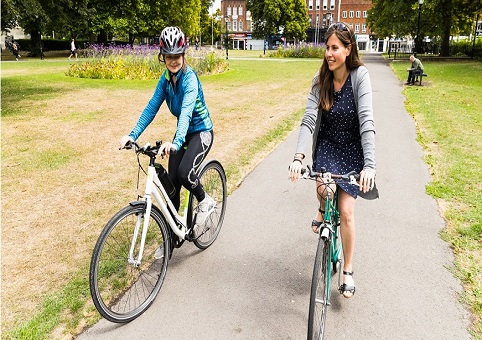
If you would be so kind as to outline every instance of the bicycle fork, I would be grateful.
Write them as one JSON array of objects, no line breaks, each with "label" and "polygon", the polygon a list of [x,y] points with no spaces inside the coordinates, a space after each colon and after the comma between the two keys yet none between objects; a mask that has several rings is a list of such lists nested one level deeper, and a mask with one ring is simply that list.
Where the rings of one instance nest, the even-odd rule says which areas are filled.
[{"label": "bicycle fork", "polygon": [[[132,265],[136,268],[140,266],[145,244],[152,205],[152,202],[150,196],[146,200],[146,210],[142,213],[138,214],[129,252],[128,259],[128,263]],[[139,233],[141,226],[142,221],[142,234],[140,242],[139,254],[137,259],[134,258],[134,250],[138,239]]]},{"label": "bicycle fork", "polygon": [[327,299],[326,304],[331,306],[331,291],[332,273],[338,271],[338,286],[340,286],[341,278],[341,260],[340,256],[342,249],[341,242],[340,244],[337,242],[338,236],[336,229],[334,230],[331,223],[325,223],[322,227],[320,234],[320,239],[327,243],[326,245],[329,249],[328,259],[326,261],[326,275],[327,283],[326,288],[327,290],[326,295]]}]

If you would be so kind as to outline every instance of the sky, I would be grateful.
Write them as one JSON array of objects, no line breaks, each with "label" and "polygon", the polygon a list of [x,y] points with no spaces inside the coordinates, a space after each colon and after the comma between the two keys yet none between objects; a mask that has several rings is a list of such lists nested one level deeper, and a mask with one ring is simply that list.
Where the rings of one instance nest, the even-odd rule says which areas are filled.
[{"label": "sky", "polygon": [[214,11],[219,8],[220,10],[221,6],[221,0],[215,0],[214,2],[213,11]]}]

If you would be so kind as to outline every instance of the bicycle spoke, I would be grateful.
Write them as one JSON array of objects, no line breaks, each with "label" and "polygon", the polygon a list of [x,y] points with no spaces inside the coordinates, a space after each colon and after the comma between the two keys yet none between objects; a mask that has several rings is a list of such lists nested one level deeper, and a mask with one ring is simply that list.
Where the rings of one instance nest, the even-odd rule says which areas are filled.
[{"label": "bicycle spoke", "polygon": [[[165,243],[168,238],[166,222],[154,209],[149,217],[148,231],[145,242],[142,259],[138,263],[138,257],[140,250],[140,234],[135,241],[135,246],[133,250],[133,258],[129,260],[129,254],[133,240],[134,230],[139,218],[142,226],[144,218],[144,205],[126,207],[113,217],[103,230],[94,250],[91,263],[90,279],[91,293],[95,305],[103,317],[114,322],[129,322],[144,312],[154,300],[162,285],[167,267],[167,257],[165,252],[168,247]],[[164,251],[163,257],[156,256],[156,252],[161,246]]]}]

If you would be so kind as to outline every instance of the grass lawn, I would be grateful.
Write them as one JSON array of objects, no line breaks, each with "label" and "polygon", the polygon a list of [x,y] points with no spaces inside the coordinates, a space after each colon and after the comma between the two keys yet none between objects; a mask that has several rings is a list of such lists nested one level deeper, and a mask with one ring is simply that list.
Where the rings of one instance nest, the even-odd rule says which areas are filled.
[{"label": "grass lawn", "polygon": [[[2,335],[14,338],[61,338],[65,335],[76,334],[99,318],[91,301],[86,274],[93,246],[103,226],[115,212],[136,198],[137,162],[131,153],[117,150],[120,137],[130,131],[154,91],[157,81],[96,80],[65,77],[65,73],[70,64],[66,58],[48,58],[44,60],[23,58],[19,61],[2,62],[2,212],[2,233]],[[209,157],[219,159],[225,167],[230,191],[237,187],[244,176],[299,124],[310,83],[320,64],[320,60],[284,61],[258,58],[259,54],[230,51],[229,70],[222,74],[201,77],[206,100],[215,125],[214,145]],[[171,138],[175,129],[175,120],[164,105],[155,120],[138,140],[142,143]],[[234,60],[236,54],[249,60]]]},{"label": "grass lawn", "polygon": [[[406,86],[403,92],[406,97],[406,109],[415,119],[418,131],[418,139],[426,153],[425,159],[431,170],[432,180],[426,189],[428,193],[437,199],[442,213],[448,223],[441,236],[453,247],[455,258],[456,276],[460,278],[466,290],[460,299],[471,306],[475,319],[472,332],[475,338],[482,340],[482,187],[480,178],[482,169],[482,63],[469,61],[427,61],[423,63],[428,77],[424,78],[424,86]],[[406,80],[406,62],[392,62],[392,66],[400,80]]]}]

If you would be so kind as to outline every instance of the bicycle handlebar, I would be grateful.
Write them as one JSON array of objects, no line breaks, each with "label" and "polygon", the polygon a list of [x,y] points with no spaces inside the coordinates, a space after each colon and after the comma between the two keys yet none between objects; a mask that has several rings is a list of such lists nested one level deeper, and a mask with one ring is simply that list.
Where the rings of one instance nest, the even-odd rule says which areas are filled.
[{"label": "bicycle handlebar", "polygon": [[[162,144],[162,141],[156,141],[156,145],[152,147],[148,141],[142,148],[137,142],[133,141],[129,141],[124,147],[126,149],[133,149],[136,154],[140,153],[148,156],[152,158],[157,156],[160,148]],[[178,152],[175,148],[171,148],[170,152],[173,156],[174,155]]]},{"label": "bicycle handlebar", "polygon": [[346,174],[333,174],[326,171],[326,168],[322,167],[319,172],[317,172],[313,171],[309,165],[307,165],[307,169],[301,169],[302,178],[305,179],[311,178],[312,179],[318,177],[324,177],[324,175],[329,174],[330,178],[335,179],[339,179],[350,182],[350,184],[358,184],[356,183],[360,178],[360,174],[355,171],[352,171]]}]

